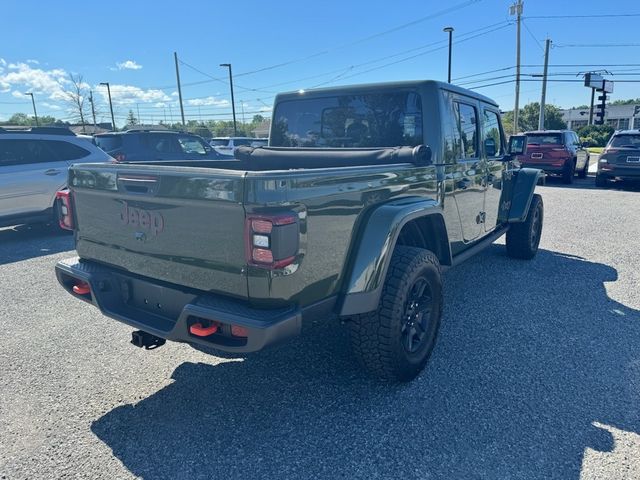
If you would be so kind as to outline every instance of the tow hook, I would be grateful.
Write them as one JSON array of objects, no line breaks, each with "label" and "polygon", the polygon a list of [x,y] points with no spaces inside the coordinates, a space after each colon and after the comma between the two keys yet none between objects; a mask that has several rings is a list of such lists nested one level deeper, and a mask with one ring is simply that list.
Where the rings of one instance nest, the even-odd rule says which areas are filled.
[{"label": "tow hook", "polygon": [[143,347],[147,350],[151,350],[159,347],[165,344],[166,340],[146,332],[142,331],[132,331],[132,337],[131,342],[134,346],[142,348]]}]

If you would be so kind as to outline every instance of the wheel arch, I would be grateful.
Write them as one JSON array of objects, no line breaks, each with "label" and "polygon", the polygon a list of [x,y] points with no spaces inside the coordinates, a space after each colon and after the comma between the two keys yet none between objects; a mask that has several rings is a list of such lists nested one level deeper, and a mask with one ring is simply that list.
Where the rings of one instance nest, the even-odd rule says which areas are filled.
[{"label": "wheel arch", "polygon": [[375,209],[367,218],[358,234],[353,236],[351,251],[352,260],[347,266],[339,315],[346,316],[369,312],[377,308],[391,258],[396,245],[414,246],[431,250],[443,265],[451,265],[452,256],[445,223],[441,206],[434,200],[427,200],[420,198],[405,198],[384,204]]}]

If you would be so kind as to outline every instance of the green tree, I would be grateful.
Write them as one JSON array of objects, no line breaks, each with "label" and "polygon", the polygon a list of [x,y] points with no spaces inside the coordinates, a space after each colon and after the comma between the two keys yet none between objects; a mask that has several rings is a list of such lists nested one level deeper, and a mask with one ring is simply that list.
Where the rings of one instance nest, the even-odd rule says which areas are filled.
[{"label": "green tree", "polygon": [[130,109],[127,116],[126,125],[131,126],[137,125],[138,124],[138,120],[135,116],[133,110]]},{"label": "green tree", "polygon": [[[24,113],[16,113],[11,116],[6,122],[1,123],[5,125],[28,126],[36,126],[35,117]],[[68,124],[52,116],[46,115],[44,116],[39,116],[38,120],[39,126],[64,126]]]},{"label": "green tree", "polygon": [[[537,130],[538,128],[540,105],[538,102],[533,102],[524,106],[519,112],[519,117],[518,121],[519,125],[518,132]],[[544,125],[545,129],[566,129],[567,125],[562,118],[561,111],[559,107],[549,104],[545,104],[545,120]],[[513,111],[509,111],[504,114],[502,118],[505,131],[508,135],[513,132]]]},{"label": "green tree", "polygon": [[614,105],[629,105],[640,104],[640,98],[635,98],[637,99],[617,100],[613,101],[609,104]]}]

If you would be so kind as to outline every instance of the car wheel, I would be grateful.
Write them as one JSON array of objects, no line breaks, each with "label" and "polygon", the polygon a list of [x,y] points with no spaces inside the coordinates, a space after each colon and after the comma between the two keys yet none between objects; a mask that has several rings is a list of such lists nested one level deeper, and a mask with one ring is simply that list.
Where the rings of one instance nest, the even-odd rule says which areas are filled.
[{"label": "car wheel", "polygon": [[409,381],[416,377],[426,365],[435,344],[442,313],[442,284],[440,264],[436,256],[428,250],[412,247],[398,246],[394,251],[382,291],[378,308],[374,311],[354,317],[349,323],[352,347],[360,363],[370,372],[376,376],[390,381],[403,382]]},{"label": "car wheel", "polygon": [[506,245],[507,253],[510,257],[529,260],[535,256],[538,250],[542,231],[544,212],[542,197],[538,194],[534,194],[528,211],[526,220],[524,222],[511,224],[506,236]]},{"label": "car wheel", "polygon": [[609,182],[608,178],[604,175],[600,174],[596,174],[595,183],[596,187],[603,188],[605,188],[609,186]]},{"label": "car wheel", "polygon": [[588,174],[589,162],[589,157],[586,158],[585,164],[582,170],[579,172],[578,177],[582,179],[586,178]]},{"label": "car wheel", "polygon": [[575,172],[575,161],[571,159],[572,160],[568,160],[565,164],[564,170],[562,174],[562,179],[563,183],[568,184],[569,184],[573,183],[573,179]]}]

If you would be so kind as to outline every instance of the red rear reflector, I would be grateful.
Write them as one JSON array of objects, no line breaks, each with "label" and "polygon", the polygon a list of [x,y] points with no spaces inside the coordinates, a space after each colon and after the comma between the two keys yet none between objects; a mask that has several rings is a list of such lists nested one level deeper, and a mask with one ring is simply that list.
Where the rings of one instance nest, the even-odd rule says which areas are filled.
[{"label": "red rear reflector", "polygon": [[252,254],[252,259],[256,262],[262,263],[269,264],[273,263],[273,254],[270,250],[259,248],[254,248]]},{"label": "red rear reflector", "polygon": [[197,336],[203,337],[211,335],[218,331],[218,323],[213,323],[208,327],[203,327],[201,323],[197,323],[190,326],[189,329],[190,333]]},{"label": "red rear reflector", "polygon": [[74,293],[75,293],[79,295],[85,295],[90,293],[90,287],[88,283],[85,282],[81,282],[75,285],[74,285],[72,289]]},{"label": "red rear reflector", "polygon": [[259,233],[268,234],[272,232],[273,225],[271,221],[258,219],[259,220],[251,220],[251,227],[254,233]]},{"label": "red rear reflector", "polygon": [[231,328],[231,333],[233,336],[240,337],[248,337],[248,332],[247,328],[240,326],[236,325],[232,325]]}]

